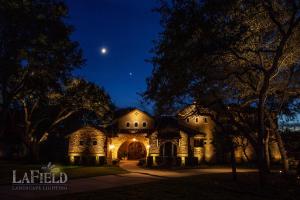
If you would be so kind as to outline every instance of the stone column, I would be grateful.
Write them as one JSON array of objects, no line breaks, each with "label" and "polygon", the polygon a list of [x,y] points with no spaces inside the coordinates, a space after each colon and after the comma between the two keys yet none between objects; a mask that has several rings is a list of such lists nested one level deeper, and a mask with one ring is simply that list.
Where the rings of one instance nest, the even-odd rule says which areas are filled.
[{"label": "stone column", "polygon": [[185,157],[183,155],[181,158],[181,165],[184,166],[185,166]]},{"label": "stone column", "polygon": [[154,157],[153,158],[153,166],[157,166],[157,158],[159,154],[151,154],[150,156]]},{"label": "stone column", "polygon": [[96,159],[95,162],[96,160],[96,165],[99,165],[99,155],[96,155]]},{"label": "stone column", "polygon": [[75,161],[74,155],[70,155],[69,158],[69,162],[73,165]]}]

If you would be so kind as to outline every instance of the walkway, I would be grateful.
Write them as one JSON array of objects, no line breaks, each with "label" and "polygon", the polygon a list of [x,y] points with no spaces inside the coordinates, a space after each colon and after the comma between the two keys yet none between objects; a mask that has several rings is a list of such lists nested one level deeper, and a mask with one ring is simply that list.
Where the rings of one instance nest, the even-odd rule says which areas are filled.
[{"label": "walkway", "polygon": [[[119,165],[124,169],[125,169],[135,175],[142,174],[147,175],[152,177],[165,178],[171,178],[182,177],[198,175],[202,174],[217,173],[231,173],[231,168],[220,168],[200,169],[188,169],[172,170],[168,170],[162,169],[164,170],[158,169],[144,169],[137,166],[137,161],[128,161],[124,162],[124,161]],[[241,173],[246,172],[255,172],[258,170],[254,169],[237,169],[237,172]]]},{"label": "walkway", "polygon": [[[68,190],[64,191],[12,191],[11,185],[0,186],[0,195],[2,200],[11,199],[13,200],[18,199],[27,199],[47,197],[63,194],[72,193],[86,192],[116,187],[120,187],[129,185],[145,183],[167,178],[190,176],[211,173],[225,173],[230,172],[230,168],[218,169],[191,169],[171,171],[172,170],[151,170],[139,168],[137,165],[137,161],[124,161],[119,165],[123,168],[129,171],[131,173],[123,174],[111,175],[77,179],[71,180],[68,181]],[[254,171],[253,169],[241,169],[237,172],[249,172]]]}]

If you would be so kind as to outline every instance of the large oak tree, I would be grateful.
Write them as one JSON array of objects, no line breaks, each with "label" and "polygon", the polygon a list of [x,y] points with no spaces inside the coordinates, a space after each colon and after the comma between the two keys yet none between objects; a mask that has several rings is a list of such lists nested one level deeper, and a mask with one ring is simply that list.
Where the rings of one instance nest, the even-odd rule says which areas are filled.
[{"label": "large oak tree", "polygon": [[[198,1],[178,0],[174,1],[162,1],[161,6],[158,10],[162,17],[162,25],[164,29],[153,50],[155,55],[152,60],[154,67],[152,76],[148,80],[148,88],[144,95],[146,99],[153,100],[157,106],[157,111],[162,112],[184,104],[196,103],[199,107],[204,106],[209,108],[216,113],[230,119],[231,125],[236,127],[242,134],[246,134],[248,138],[255,147],[257,153],[261,179],[263,183],[267,157],[266,151],[269,123],[270,118],[266,117],[267,113],[275,114],[272,119],[275,123],[284,108],[289,109],[291,104],[295,103],[299,97],[299,63],[300,53],[299,49],[300,37],[300,2],[295,0],[262,1],[258,0],[220,0]],[[285,106],[280,106],[274,109],[275,104]]]}]

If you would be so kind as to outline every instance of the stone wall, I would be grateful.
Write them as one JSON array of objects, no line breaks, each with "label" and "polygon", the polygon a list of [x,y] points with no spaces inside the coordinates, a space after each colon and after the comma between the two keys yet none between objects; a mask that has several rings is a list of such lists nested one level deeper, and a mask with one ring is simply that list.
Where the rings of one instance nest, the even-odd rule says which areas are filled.
[{"label": "stone wall", "polygon": [[[137,109],[134,109],[134,110],[123,116],[118,119],[118,129],[132,129],[130,130],[139,129],[137,130],[144,129],[153,129],[154,123],[153,119],[150,116],[143,112]],[[135,123],[137,123],[137,126],[135,126]],[[144,125],[145,122],[145,127]],[[128,124],[129,126],[126,125]]]},{"label": "stone wall", "polygon": [[182,131],[180,131],[180,134],[181,138],[179,140],[178,150],[178,154],[176,154],[180,157],[187,157],[188,155],[188,137],[187,133],[186,133]]},{"label": "stone wall", "polygon": [[97,160],[99,156],[105,156],[105,152],[104,148],[106,140],[106,138],[105,134],[101,131],[95,128],[91,127],[85,127],[76,131],[68,136],[69,138],[69,147],[68,154],[70,158],[71,163],[75,162],[74,161],[74,156],[79,156],[80,158],[83,156],[95,156]]}]

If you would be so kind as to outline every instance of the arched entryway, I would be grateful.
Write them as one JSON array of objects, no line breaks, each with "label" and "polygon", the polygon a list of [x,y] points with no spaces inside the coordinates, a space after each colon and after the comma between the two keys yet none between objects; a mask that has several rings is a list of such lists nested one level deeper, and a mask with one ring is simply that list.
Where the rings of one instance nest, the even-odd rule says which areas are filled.
[{"label": "arched entryway", "polygon": [[147,157],[146,156],[146,149],[144,145],[140,142],[136,141],[135,142],[131,142],[125,141],[120,147],[118,151],[118,158],[121,159],[136,160]]},{"label": "arched entryway", "polygon": [[165,157],[176,157],[177,155],[177,146],[171,142],[167,142],[163,143],[160,147],[160,156]]}]

